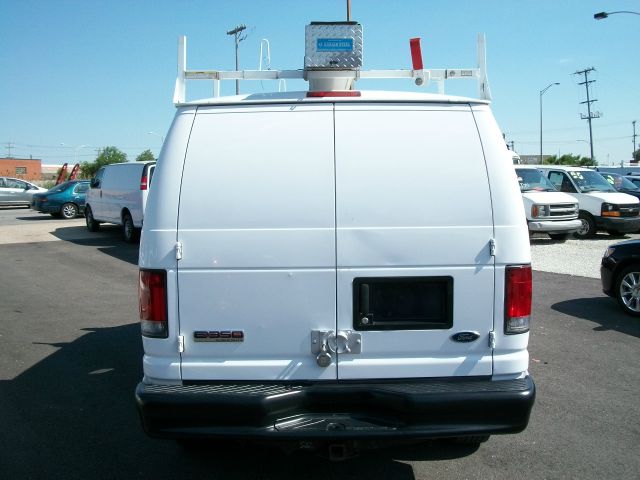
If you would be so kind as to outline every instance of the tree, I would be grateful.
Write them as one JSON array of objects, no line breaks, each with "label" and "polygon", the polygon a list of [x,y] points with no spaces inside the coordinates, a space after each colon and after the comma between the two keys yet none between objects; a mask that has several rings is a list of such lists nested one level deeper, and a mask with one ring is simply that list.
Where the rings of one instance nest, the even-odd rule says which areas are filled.
[{"label": "tree", "polygon": [[636,163],[640,162],[640,148],[633,153],[633,158]]},{"label": "tree", "polygon": [[127,161],[127,155],[114,146],[107,146],[100,150],[100,152],[95,161],[91,162],[82,162],[80,171],[83,178],[92,178],[101,167],[115,163],[123,163]]},{"label": "tree", "polygon": [[559,165],[589,166],[596,166],[597,162],[593,160],[588,157],[582,157],[579,155],[565,154],[559,157],[555,155],[550,156],[544,159],[544,164]]},{"label": "tree", "polygon": [[154,161],[156,160],[153,154],[150,149],[144,150],[141,154],[136,157],[136,161],[139,162]]}]

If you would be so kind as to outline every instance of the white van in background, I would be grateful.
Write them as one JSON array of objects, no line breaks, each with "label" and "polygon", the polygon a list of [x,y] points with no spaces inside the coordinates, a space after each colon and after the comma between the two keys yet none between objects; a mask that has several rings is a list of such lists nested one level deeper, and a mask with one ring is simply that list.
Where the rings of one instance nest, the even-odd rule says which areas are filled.
[{"label": "white van in background", "polygon": [[149,188],[155,167],[155,162],[130,162],[126,163],[112,164],[100,168],[91,182],[91,187],[87,192],[86,196],[85,217],[88,230],[94,232],[98,230],[101,223],[106,222],[122,225],[123,237],[125,241],[130,242],[136,241],[142,226]]},{"label": "white van in background", "polygon": [[[331,69],[340,59],[330,60],[326,66],[290,72],[310,80],[310,91],[253,94],[188,102],[178,89],[176,114],[158,162],[140,246],[139,304],[144,353],[144,375],[135,392],[145,432],[154,437],[247,439],[290,443],[305,450],[327,448],[333,458],[343,458],[357,446],[386,439],[455,437],[477,444],[492,434],[517,433],[527,426],[536,390],[529,372],[528,345],[532,282],[528,234],[511,160],[487,100],[488,85],[480,81],[482,100],[424,93],[359,91],[343,81],[369,72]],[[355,22],[308,25],[306,47],[349,49],[360,43]],[[484,78],[483,70],[448,70],[450,77]],[[433,78],[438,73],[414,69],[407,74]],[[178,87],[188,74],[184,63],[179,65]],[[455,179],[455,195],[450,185],[441,178]],[[345,38],[334,38],[345,29]]]},{"label": "white van in background", "polygon": [[560,192],[554,186],[535,165],[516,165],[514,168],[517,175],[530,234],[539,233],[544,233],[554,240],[564,241],[581,227],[582,223],[578,218],[578,202],[568,194]]},{"label": "white van in background", "polygon": [[640,204],[638,198],[627,194],[618,192],[599,172],[588,168],[572,166],[540,165],[538,167],[558,190],[566,193],[575,199],[579,205],[579,218],[582,224],[575,234],[578,238],[593,238],[599,229],[607,231],[611,236],[619,236],[629,232],[634,232],[640,230]]}]

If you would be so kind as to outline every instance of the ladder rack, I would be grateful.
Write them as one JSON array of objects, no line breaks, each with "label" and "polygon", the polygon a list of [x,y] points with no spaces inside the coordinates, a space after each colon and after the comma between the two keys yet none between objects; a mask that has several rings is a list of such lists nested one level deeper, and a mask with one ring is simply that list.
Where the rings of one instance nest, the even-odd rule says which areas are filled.
[{"label": "ladder rack", "polygon": [[[419,86],[426,86],[433,82],[437,84],[439,94],[444,94],[444,84],[445,80],[462,79],[476,79],[478,86],[478,94],[481,99],[491,101],[491,95],[486,70],[486,57],[485,38],[483,34],[478,34],[477,46],[478,54],[478,66],[474,68],[432,69],[414,68],[423,64],[421,59],[413,58],[414,69],[408,70],[362,70],[358,69],[340,70],[321,69],[279,70],[248,70],[232,71],[210,70],[187,70],[186,63],[186,55],[187,41],[186,36],[180,36],[178,40],[178,69],[173,100],[174,105],[180,105],[186,103],[186,86],[187,80],[212,80],[214,84],[214,97],[220,97],[220,81],[229,80],[263,80],[302,79],[310,82],[310,91],[325,90],[352,90],[355,82],[360,79],[398,79],[402,78],[411,79]],[[412,41],[412,55],[415,54]]]}]

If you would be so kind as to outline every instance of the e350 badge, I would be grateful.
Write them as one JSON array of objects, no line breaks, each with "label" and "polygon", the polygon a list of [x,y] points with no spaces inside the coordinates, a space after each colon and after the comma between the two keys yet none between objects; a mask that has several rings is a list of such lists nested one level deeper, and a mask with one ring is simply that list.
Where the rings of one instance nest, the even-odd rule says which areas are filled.
[{"label": "e350 badge", "polygon": [[244,342],[244,331],[235,331],[195,331],[193,337],[195,342]]}]

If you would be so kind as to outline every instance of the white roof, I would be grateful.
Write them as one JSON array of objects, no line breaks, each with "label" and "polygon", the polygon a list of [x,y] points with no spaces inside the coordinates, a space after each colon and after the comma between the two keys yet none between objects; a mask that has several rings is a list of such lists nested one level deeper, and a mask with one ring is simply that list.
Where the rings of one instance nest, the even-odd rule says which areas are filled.
[{"label": "white roof", "polygon": [[351,103],[370,102],[399,102],[442,103],[465,104],[489,104],[489,101],[464,97],[427,93],[421,93],[401,91],[375,91],[355,90],[360,92],[360,96],[349,97],[333,96],[329,93],[324,97],[307,97],[307,91],[262,93],[222,97],[215,97],[186,102],[178,105],[217,105],[265,103],[284,103],[299,102],[308,103],[347,102]]}]

